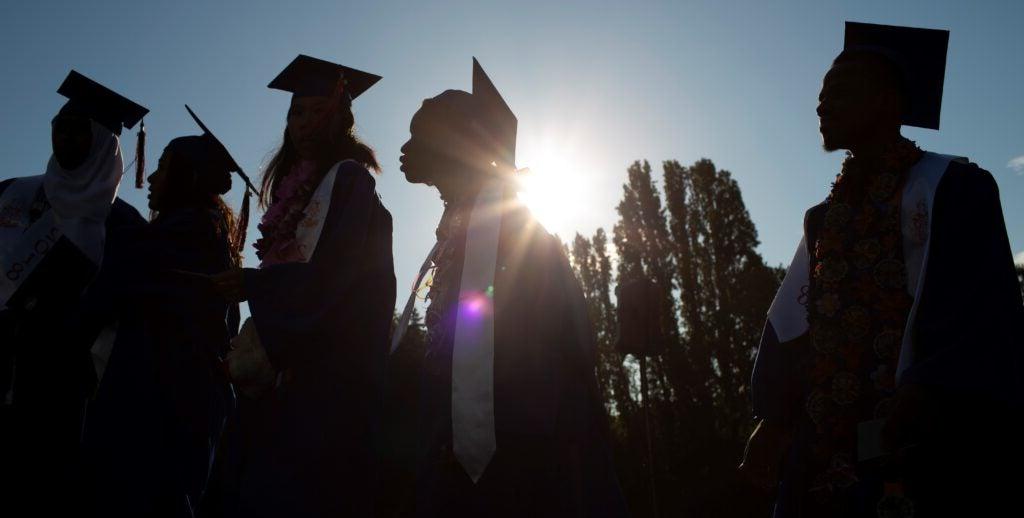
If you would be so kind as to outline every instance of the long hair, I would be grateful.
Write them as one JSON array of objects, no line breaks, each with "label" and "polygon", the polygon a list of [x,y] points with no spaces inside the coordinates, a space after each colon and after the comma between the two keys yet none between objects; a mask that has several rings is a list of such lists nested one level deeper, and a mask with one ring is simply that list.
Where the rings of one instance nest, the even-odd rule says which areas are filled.
[{"label": "long hair", "polygon": [[[328,114],[328,143],[327,156],[334,162],[350,159],[356,161],[371,171],[380,172],[380,167],[373,150],[356,136],[354,130],[354,116],[351,110],[351,102],[345,95],[342,101],[337,103],[337,108],[334,114]],[[280,146],[268,162],[261,181],[260,206],[265,208],[273,202],[274,192],[280,181],[287,175],[298,160],[297,151],[290,140],[286,126]]]},{"label": "long hair", "polygon": [[[238,223],[234,212],[221,196],[231,189],[231,172],[201,170],[201,164],[194,164],[179,153],[171,157],[169,165],[169,180],[167,197],[164,210],[188,208],[200,209],[212,211],[218,220],[217,230],[218,234],[222,233],[228,240],[232,263],[237,266],[241,264],[241,252],[239,244],[234,242]],[[167,146],[167,150],[174,152],[188,146],[204,146],[209,144],[193,136],[174,139]],[[152,220],[159,216],[159,211],[151,211],[150,218]]]}]

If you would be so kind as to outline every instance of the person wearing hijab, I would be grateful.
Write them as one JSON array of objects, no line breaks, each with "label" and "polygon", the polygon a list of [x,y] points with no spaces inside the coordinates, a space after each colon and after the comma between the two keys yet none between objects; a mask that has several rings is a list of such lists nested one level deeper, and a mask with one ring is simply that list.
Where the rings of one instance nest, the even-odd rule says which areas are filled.
[{"label": "person wearing hijab", "polygon": [[231,172],[238,172],[246,181],[246,188],[255,190],[224,146],[186,106],[204,134],[172,139],[161,155],[156,171],[149,176],[149,207],[153,212],[152,221],[131,246],[134,274],[121,291],[130,309],[123,313],[106,371],[85,423],[85,448],[96,515],[107,517],[194,517],[205,490],[224,424],[234,405],[234,397],[220,364],[237,329],[239,308],[218,296],[203,279],[193,274],[214,274],[239,265],[245,222],[238,222],[222,197],[231,187]]},{"label": "person wearing hijab", "polygon": [[215,288],[232,302],[247,300],[252,317],[243,326],[226,360],[232,381],[240,392],[238,433],[232,442],[241,460],[233,485],[238,501],[231,512],[244,517],[297,516],[368,516],[373,515],[374,455],[383,386],[383,373],[395,295],[392,249],[392,217],[379,199],[370,171],[379,169],[372,150],[354,136],[352,102],[381,78],[374,75],[300,54],[268,87],[292,92],[283,144],[268,166],[263,179],[263,196],[268,208],[259,226],[261,237],[255,244],[260,268],[231,270],[213,278]]},{"label": "person wearing hijab", "polygon": [[[619,517],[628,515],[613,467],[608,440],[608,425],[595,374],[596,345],[583,296],[559,240],[544,230],[516,196],[515,171],[516,118],[475,58],[472,93],[452,89],[425,101],[410,123],[410,139],[402,146],[401,168],[409,182],[436,186],[446,207],[436,232],[438,241],[424,263],[417,286],[427,271],[433,269],[426,314],[427,350],[422,369],[416,511],[419,517]],[[413,289],[391,344],[396,348],[409,321],[417,294]]]},{"label": "person wearing hijab", "polygon": [[92,352],[104,349],[113,331],[116,317],[110,305],[114,302],[104,293],[125,269],[123,250],[132,232],[146,223],[136,210],[116,196],[123,168],[119,137],[122,127],[132,128],[148,110],[72,70],[57,92],[70,98],[51,123],[53,152],[44,174],[0,182],[0,309],[3,339],[0,345],[9,361],[5,366],[5,400],[12,422],[3,424],[3,434],[4,479],[0,483],[13,497],[5,502],[29,502],[40,515],[72,505],[68,498],[53,498],[54,494],[70,495],[78,485],[79,449],[86,402],[97,382]]}]

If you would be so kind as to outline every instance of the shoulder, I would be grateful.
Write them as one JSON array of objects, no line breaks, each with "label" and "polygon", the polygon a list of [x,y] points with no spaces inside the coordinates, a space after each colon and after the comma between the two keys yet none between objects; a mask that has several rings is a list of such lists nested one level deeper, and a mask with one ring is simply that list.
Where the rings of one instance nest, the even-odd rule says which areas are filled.
[{"label": "shoulder", "polygon": [[361,164],[353,160],[346,160],[341,162],[337,166],[337,171],[335,181],[335,190],[337,190],[339,185],[350,187],[365,191],[375,191],[376,184],[375,179],[369,170]]},{"label": "shoulder", "polygon": [[804,228],[805,234],[810,233],[809,231],[818,227],[820,223],[824,220],[824,216],[827,209],[827,205],[824,201],[815,205],[806,210],[804,216]]},{"label": "shoulder", "polygon": [[153,222],[155,226],[172,228],[179,227],[213,228],[218,225],[219,218],[216,211],[197,208],[182,208],[168,211],[162,213]]},{"label": "shoulder", "polygon": [[531,256],[542,256],[546,257],[563,251],[562,241],[555,235],[551,233],[537,220],[526,206],[519,202],[509,203],[502,213],[502,241],[514,244],[519,249],[515,252]]},{"label": "shoulder", "polygon": [[998,189],[993,175],[988,171],[982,168],[975,163],[971,162],[964,160],[954,160],[950,162],[942,179],[940,182],[940,186],[944,183],[966,186],[971,186],[978,188]]},{"label": "shoulder", "polygon": [[951,203],[968,208],[978,204],[998,202],[999,198],[998,186],[992,174],[974,163],[963,160],[955,160],[950,162],[937,188],[935,205],[941,205]]},{"label": "shoulder", "polygon": [[11,185],[16,181],[21,180],[33,180],[37,181],[41,183],[42,175],[31,175],[33,176],[17,177],[11,178],[1,181],[0,182],[0,195]]},{"label": "shoulder", "polygon": [[108,217],[108,222],[123,225],[143,225],[147,223],[145,218],[141,215],[137,209],[117,196],[112,204],[110,214]]},{"label": "shoulder", "polygon": [[331,195],[334,200],[344,200],[348,203],[364,203],[368,206],[386,210],[376,190],[376,181],[373,174],[361,164],[352,160],[347,160],[338,164],[338,168]]},{"label": "shoulder", "polygon": [[1,181],[0,182],[0,194],[1,194],[6,190],[8,186],[16,180],[16,178],[13,178]]}]

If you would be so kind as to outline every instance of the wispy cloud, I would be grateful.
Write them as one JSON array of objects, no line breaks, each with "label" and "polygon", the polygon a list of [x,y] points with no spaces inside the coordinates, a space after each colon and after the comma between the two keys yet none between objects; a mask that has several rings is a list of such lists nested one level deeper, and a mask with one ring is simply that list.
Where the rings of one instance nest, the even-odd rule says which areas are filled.
[{"label": "wispy cloud", "polygon": [[1007,164],[1007,167],[1016,171],[1018,175],[1024,175],[1024,154],[1011,159]]},{"label": "wispy cloud", "polygon": [[1024,251],[1021,251],[1015,255],[1015,263],[1020,264],[1024,264]]}]

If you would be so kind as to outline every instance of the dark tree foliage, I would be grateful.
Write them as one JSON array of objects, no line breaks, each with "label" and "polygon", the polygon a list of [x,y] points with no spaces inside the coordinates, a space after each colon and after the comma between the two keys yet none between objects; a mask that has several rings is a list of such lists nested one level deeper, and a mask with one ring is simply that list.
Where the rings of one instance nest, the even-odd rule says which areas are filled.
[{"label": "dark tree foliage", "polygon": [[599,361],[597,372],[611,419],[618,475],[636,516],[652,516],[643,421],[641,417],[637,360],[614,350],[616,327],[613,294],[617,284],[640,278],[652,279],[659,288],[668,349],[649,359],[651,429],[654,445],[654,482],[661,516],[741,516],[766,515],[770,503],[741,479],[735,469],[752,426],[749,404],[749,377],[765,315],[784,274],[784,268],[767,266],[758,252],[757,232],[745,207],[738,184],[727,171],[717,170],[711,160],[702,160],[688,167],[671,160],[663,164],[663,190],[658,189],[647,161],[630,165],[613,232],[614,262],[603,229],[589,239],[577,234],[570,248],[573,265],[583,287],[598,336]]}]

